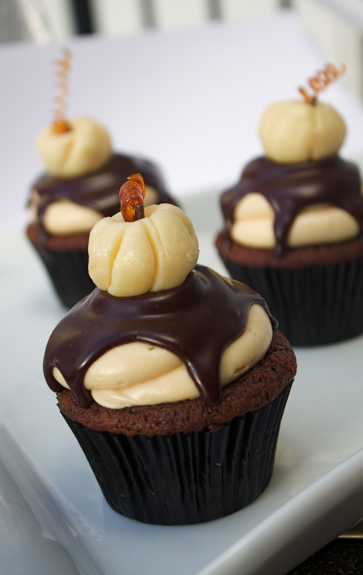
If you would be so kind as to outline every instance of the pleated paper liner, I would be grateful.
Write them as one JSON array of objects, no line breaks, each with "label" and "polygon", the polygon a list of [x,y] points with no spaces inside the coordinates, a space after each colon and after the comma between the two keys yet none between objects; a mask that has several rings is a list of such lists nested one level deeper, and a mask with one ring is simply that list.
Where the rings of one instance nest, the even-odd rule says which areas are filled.
[{"label": "pleated paper liner", "polygon": [[209,521],[234,513],[252,502],[265,490],[271,479],[280,424],[292,382],[272,401],[258,410],[233,419],[216,431],[194,431],[189,435],[179,432],[168,437],[156,435],[149,439],[142,435],[130,436],[92,430],[63,416],[76,437],[88,460],[109,505],[117,512],[125,516],[145,523],[168,525],[191,524]]},{"label": "pleated paper liner", "polygon": [[73,307],[78,301],[95,289],[95,285],[92,281],[88,273],[88,249],[78,250],[50,250],[44,247],[38,249],[37,245],[34,245],[38,252],[44,264],[55,290],[63,304],[69,308]]},{"label": "pleated paper liner", "polygon": [[232,278],[248,285],[265,298],[272,314],[279,321],[279,329],[294,346],[313,346],[327,344],[351,338],[363,332],[363,259],[362,257],[334,264],[320,265],[297,269],[258,268],[235,263],[228,260],[224,262]]}]

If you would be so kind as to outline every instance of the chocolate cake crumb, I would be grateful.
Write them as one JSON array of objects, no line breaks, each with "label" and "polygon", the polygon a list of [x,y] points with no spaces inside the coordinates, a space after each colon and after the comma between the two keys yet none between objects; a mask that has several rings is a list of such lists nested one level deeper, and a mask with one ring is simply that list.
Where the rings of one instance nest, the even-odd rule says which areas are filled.
[{"label": "chocolate cake crumb", "polygon": [[243,266],[270,268],[297,269],[317,265],[327,265],[337,263],[341,261],[349,261],[363,256],[363,244],[359,239],[355,239],[342,243],[288,249],[282,257],[277,257],[275,250],[271,249],[260,249],[243,246],[230,239],[226,231],[221,231],[216,240],[216,246],[218,251],[222,258]]},{"label": "chocolate cake crumb", "polygon": [[46,233],[41,225],[37,223],[28,224],[26,231],[29,240],[35,245],[37,246],[42,235],[46,241],[41,245],[50,250],[58,251],[69,250],[88,250],[89,232],[84,233],[54,236]]}]

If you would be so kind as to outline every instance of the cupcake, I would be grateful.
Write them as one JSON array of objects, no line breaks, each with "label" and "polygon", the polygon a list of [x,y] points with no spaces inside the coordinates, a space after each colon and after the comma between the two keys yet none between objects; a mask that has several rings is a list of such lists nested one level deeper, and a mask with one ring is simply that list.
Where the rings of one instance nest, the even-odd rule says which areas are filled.
[{"label": "cupcake", "polygon": [[[145,523],[172,525],[203,522],[231,514],[256,499],[267,486],[271,478],[280,423],[296,370],[296,359],[289,343],[278,330],[264,299],[247,286],[221,276],[207,267],[197,265],[198,243],[191,221],[179,207],[166,204],[142,208],[142,178],[135,174],[121,190],[121,212],[96,224],[91,233],[89,247],[89,272],[97,287],[63,318],[51,335],[44,355],[44,375],[50,389],[56,392],[61,413],[76,437],[92,468],[107,502],[118,513]],[[140,199],[130,204],[123,194],[135,191]]]},{"label": "cupcake", "polygon": [[[221,203],[225,226],[216,239],[216,247],[230,274],[236,280],[247,283],[268,301],[271,312],[278,320],[280,329],[293,345],[304,346],[326,344],[350,338],[363,332],[363,203],[360,174],[355,165],[342,159],[338,153],[346,134],[345,123],[337,111],[331,106],[307,95],[306,90],[300,89],[305,96],[305,101],[282,102],[271,105],[262,116],[259,131],[266,154],[250,162],[244,169],[238,183],[222,194]],[[325,72],[325,82],[320,82],[320,88],[338,74],[334,67],[328,66]]]},{"label": "cupcake", "polygon": [[67,307],[71,307],[95,288],[88,274],[88,242],[90,230],[103,217],[111,216],[117,211],[119,204],[118,194],[120,186],[130,173],[140,172],[145,180],[146,190],[145,204],[175,203],[168,193],[160,171],[154,163],[139,157],[117,153],[112,150],[111,139],[106,129],[92,118],[80,117],[70,120],[66,119],[65,108],[69,91],[68,78],[72,53],[65,48],[63,58],[57,61],[57,86],[59,90],[53,123],[41,131],[37,140],[37,148],[46,170],[32,185],[28,206],[32,220],[25,232],[44,263],[58,296]]},{"label": "cupcake", "polygon": [[109,135],[105,128],[91,118],[79,117],[68,123],[71,129],[60,133],[49,127],[42,131],[38,139],[38,148],[47,172],[42,175],[33,183],[29,203],[32,220],[27,229],[27,235],[44,263],[56,291],[61,300],[67,307],[71,307],[95,287],[88,273],[88,246],[89,232],[97,221],[116,212],[119,204],[118,195],[120,185],[130,173],[139,172],[143,175],[146,186],[146,205],[165,202],[175,203],[167,192],[163,178],[157,166],[151,162],[138,157],[113,152]]}]

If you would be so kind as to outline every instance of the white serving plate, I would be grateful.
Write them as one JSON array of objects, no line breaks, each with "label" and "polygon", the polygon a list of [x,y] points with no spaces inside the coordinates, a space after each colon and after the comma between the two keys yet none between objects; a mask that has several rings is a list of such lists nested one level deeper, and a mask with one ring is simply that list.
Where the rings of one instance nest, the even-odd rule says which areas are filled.
[{"label": "white serving plate", "polygon": [[[0,397],[0,553],[4,575],[13,574],[21,563],[27,565],[27,575],[51,571],[40,566],[52,564],[52,574],[111,575],[125,574],[186,575],[283,574],[357,522],[363,515],[363,421],[361,415],[362,380],[362,336],[343,343],[312,349],[297,349],[298,372],[283,418],[272,481],[260,498],[251,505],[229,517],[201,525],[169,527],[145,525],[122,517],[109,508],[79,446],[58,411],[55,396],[47,387],[42,375],[42,356],[50,333],[66,311],[57,301],[42,266],[21,230],[0,236],[1,311],[2,325],[1,363],[3,370]],[[216,191],[184,198],[183,206],[194,222],[201,246],[200,262],[225,273],[213,246],[214,235],[220,224]]]}]

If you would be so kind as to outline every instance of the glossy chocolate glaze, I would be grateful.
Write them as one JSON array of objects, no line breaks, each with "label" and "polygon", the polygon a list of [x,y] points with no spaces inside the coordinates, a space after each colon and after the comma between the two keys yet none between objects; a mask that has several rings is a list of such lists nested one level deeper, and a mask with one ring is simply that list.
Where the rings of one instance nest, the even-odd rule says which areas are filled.
[{"label": "glossy chocolate glaze", "polygon": [[82,386],[85,374],[92,363],[107,351],[121,344],[139,341],[162,347],[176,354],[184,363],[204,401],[211,404],[220,402],[222,391],[219,375],[221,357],[225,348],[244,331],[250,306],[254,304],[261,305],[270,317],[273,327],[277,328],[277,322],[271,317],[265,300],[246,285],[223,277],[207,267],[197,265],[181,286],[168,290],[147,293],[137,297],[117,298],[97,288],[86,298],[73,307],[53,331],[46,348],[43,367],[46,380],[50,388],[56,392],[64,389],[54,378],[52,372],[54,366],[58,367],[76,397],[77,404],[81,407],[89,406],[91,399],[90,393]]},{"label": "glossy chocolate glaze", "polygon": [[35,181],[32,187],[37,191],[40,197],[40,203],[38,209],[38,218],[41,223],[47,206],[52,202],[67,198],[74,202],[98,210],[104,217],[112,216],[120,210],[119,197],[119,189],[131,174],[140,173],[143,177],[146,185],[154,187],[159,194],[158,203],[175,203],[166,190],[162,176],[156,165],[146,160],[137,157],[120,154],[114,154],[109,163],[99,171],[88,176],[68,179],[61,179],[45,174]]},{"label": "glossy chocolate glaze", "polygon": [[257,192],[263,195],[271,205],[275,213],[274,229],[276,240],[276,253],[281,256],[287,249],[287,240],[290,228],[296,215],[306,207],[316,204],[328,204],[345,210],[355,218],[359,225],[361,238],[363,238],[363,198],[361,192],[361,184],[359,171],[355,165],[343,160],[338,155],[320,160],[289,164],[277,163],[264,157],[259,157],[248,164],[244,169],[238,184],[224,193],[221,198],[221,205],[225,220],[228,234],[232,225],[234,210],[238,201],[250,192]]}]

